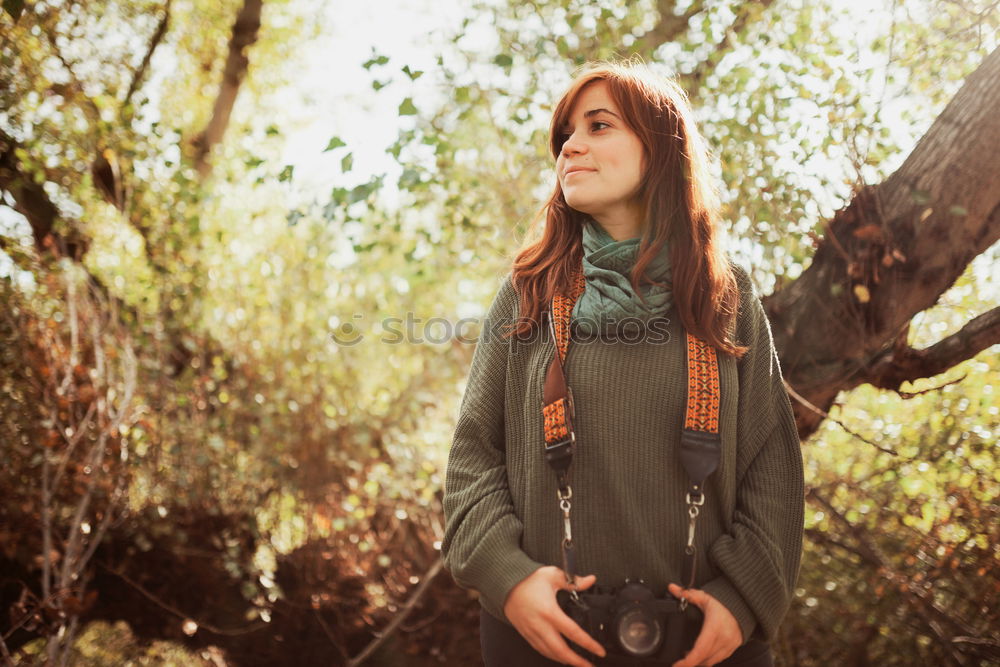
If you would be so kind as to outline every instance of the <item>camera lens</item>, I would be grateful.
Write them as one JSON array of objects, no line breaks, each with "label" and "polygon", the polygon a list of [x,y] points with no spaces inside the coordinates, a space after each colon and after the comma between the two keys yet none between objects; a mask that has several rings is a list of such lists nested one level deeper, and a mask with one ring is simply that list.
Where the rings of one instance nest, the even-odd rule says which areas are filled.
[{"label": "camera lens", "polygon": [[663,632],[658,619],[641,606],[634,604],[622,609],[617,616],[615,622],[616,636],[619,644],[627,654],[638,657],[646,657],[656,652],[662,640]]}]

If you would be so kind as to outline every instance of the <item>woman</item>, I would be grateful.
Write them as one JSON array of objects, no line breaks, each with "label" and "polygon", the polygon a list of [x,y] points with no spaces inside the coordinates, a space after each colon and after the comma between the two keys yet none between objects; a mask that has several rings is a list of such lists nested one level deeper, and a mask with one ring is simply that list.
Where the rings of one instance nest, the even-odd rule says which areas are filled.
[{"label": "woman", "polygon": [[[442,549],[446,565],[461,586],[479,591],[483,655],[487,666],[571,664],[771,665],[770,642],[790,602],[799,567],[803,522],[803,475],[799,440],[766,316],[747,273],[727,258],[717,242],[717,207],[706,169],[706,153],[682,90],[640,66],[602,63],[579,74],[555,109],[550,134],[558,181],[545,210],[544,234],[520,253],[492,303],[475,353],[449,457],[444,504],[447,524]],[[592,609],[610,599],[593,597],[598,585],[614,593],[637,581],[689,624],[679,661],[640,658],[645,648],[629,653],[628,636],[608,637],[596,622],[586,632],[580,606],[558,591],[571,590]],[[693,427],[692,414],[705,406],[711,418]],[[639,625],[639,640],[649,639],[650,625]],[[686,455],[711,463],[699,470]]]}]

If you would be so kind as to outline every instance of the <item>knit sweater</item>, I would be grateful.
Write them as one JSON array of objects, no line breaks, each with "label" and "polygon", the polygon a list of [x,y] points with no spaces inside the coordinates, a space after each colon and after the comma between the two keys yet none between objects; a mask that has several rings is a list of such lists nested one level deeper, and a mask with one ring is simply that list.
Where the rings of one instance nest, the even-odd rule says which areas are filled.
[{"label": "knit sweater", "polygon": [[[687,537],[686,476],[677,457],[687,389],[685,333],[674,307],[666,313],[669,338],[650,336],[636,342],[599,338],[571,339],[564,369],[574,396],[577,443],[571,471],[573,535],[579,576],[596,574],[598,586],[613,587],[641,578],[661,597],[670,581],[682,585],[683,548]],[[445,565],[460,586],[478,591],[480,603],[487,612],[509,624],[502,610],[509,591],[543,564],[561,566],[562,515],[558,506],[555,476],[543,454],[542,388],[555,348],[546,326],[530,337],[503,338],[504,325],[517,319],[518,297],[508,272],[490,307],[474,355],[449,455],[443,500],[446,525],[442,548]],[[800,443],[766,315],[747,271],[732,263],[740,287],[740,306],[735,326],[735,340],[751,348],[741,360],[719,352],[721,461],[706,485],[706,499],[697,524],[696,586],[719,600],[739,622],[744,642],[752,636],[773,639],[793,595],[802,549],[804,486]]]}]

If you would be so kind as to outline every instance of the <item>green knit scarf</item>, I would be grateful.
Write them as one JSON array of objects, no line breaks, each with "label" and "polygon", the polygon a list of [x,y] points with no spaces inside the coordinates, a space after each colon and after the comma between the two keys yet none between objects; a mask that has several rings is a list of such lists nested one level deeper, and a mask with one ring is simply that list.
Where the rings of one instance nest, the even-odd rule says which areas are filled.
[{"label": "green knit scarf", "polygon": [[623,320],[637,321],[645,326],[650,319],[663,317],[673,304],[669,249],[666,244],[644,271],[653,280],[666,283],[665,287],[644,284],[640,286],[645,304],[631,287],[629,276],[637,258],[641,238],[637,237],[616,241],[592,218],[588,218],[583,227],[583,271],[587,286],[575,304],[570,320],[584,333],[609,333],[617,331]]}]

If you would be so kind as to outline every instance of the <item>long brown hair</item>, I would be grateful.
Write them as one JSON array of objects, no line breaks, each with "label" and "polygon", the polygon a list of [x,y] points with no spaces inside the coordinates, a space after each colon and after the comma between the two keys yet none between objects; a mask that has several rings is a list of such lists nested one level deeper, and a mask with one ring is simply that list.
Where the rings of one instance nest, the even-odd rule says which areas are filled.
[{"label": "long brown hair", "polygon": [[[585,86],[603,80],[630,128],[637,134],[644,148],[647,168],[640,184],[639,195],[645,215],[638,255],[630,277],[632,288],[640,295],[639,284],[654,283],[643,271],[665,244],[669,243],[674,302],[685,329],[721,351],[740,358],[749,348],[735,344],[729,336],[740,303],[737,281],[717,238],[719,201],[708,172],[708,152],[693,120],[686,94],[676,83],[638,64],[601,62],[586,67],[572,83],[555,108],[550,129],[550,147],[553,158],[559,157],[565,138],[561,129]],[[519,318],[510,334],[520,336],[533,332],[555,292],[566,292],[583,259],[582,226],[588,216],[569,207],[557,178],[554,192],[530,225],[534,232],[543,216],[546,222],[540,239],[523,245],[513,263],[512,280],[520,296]]]}]

